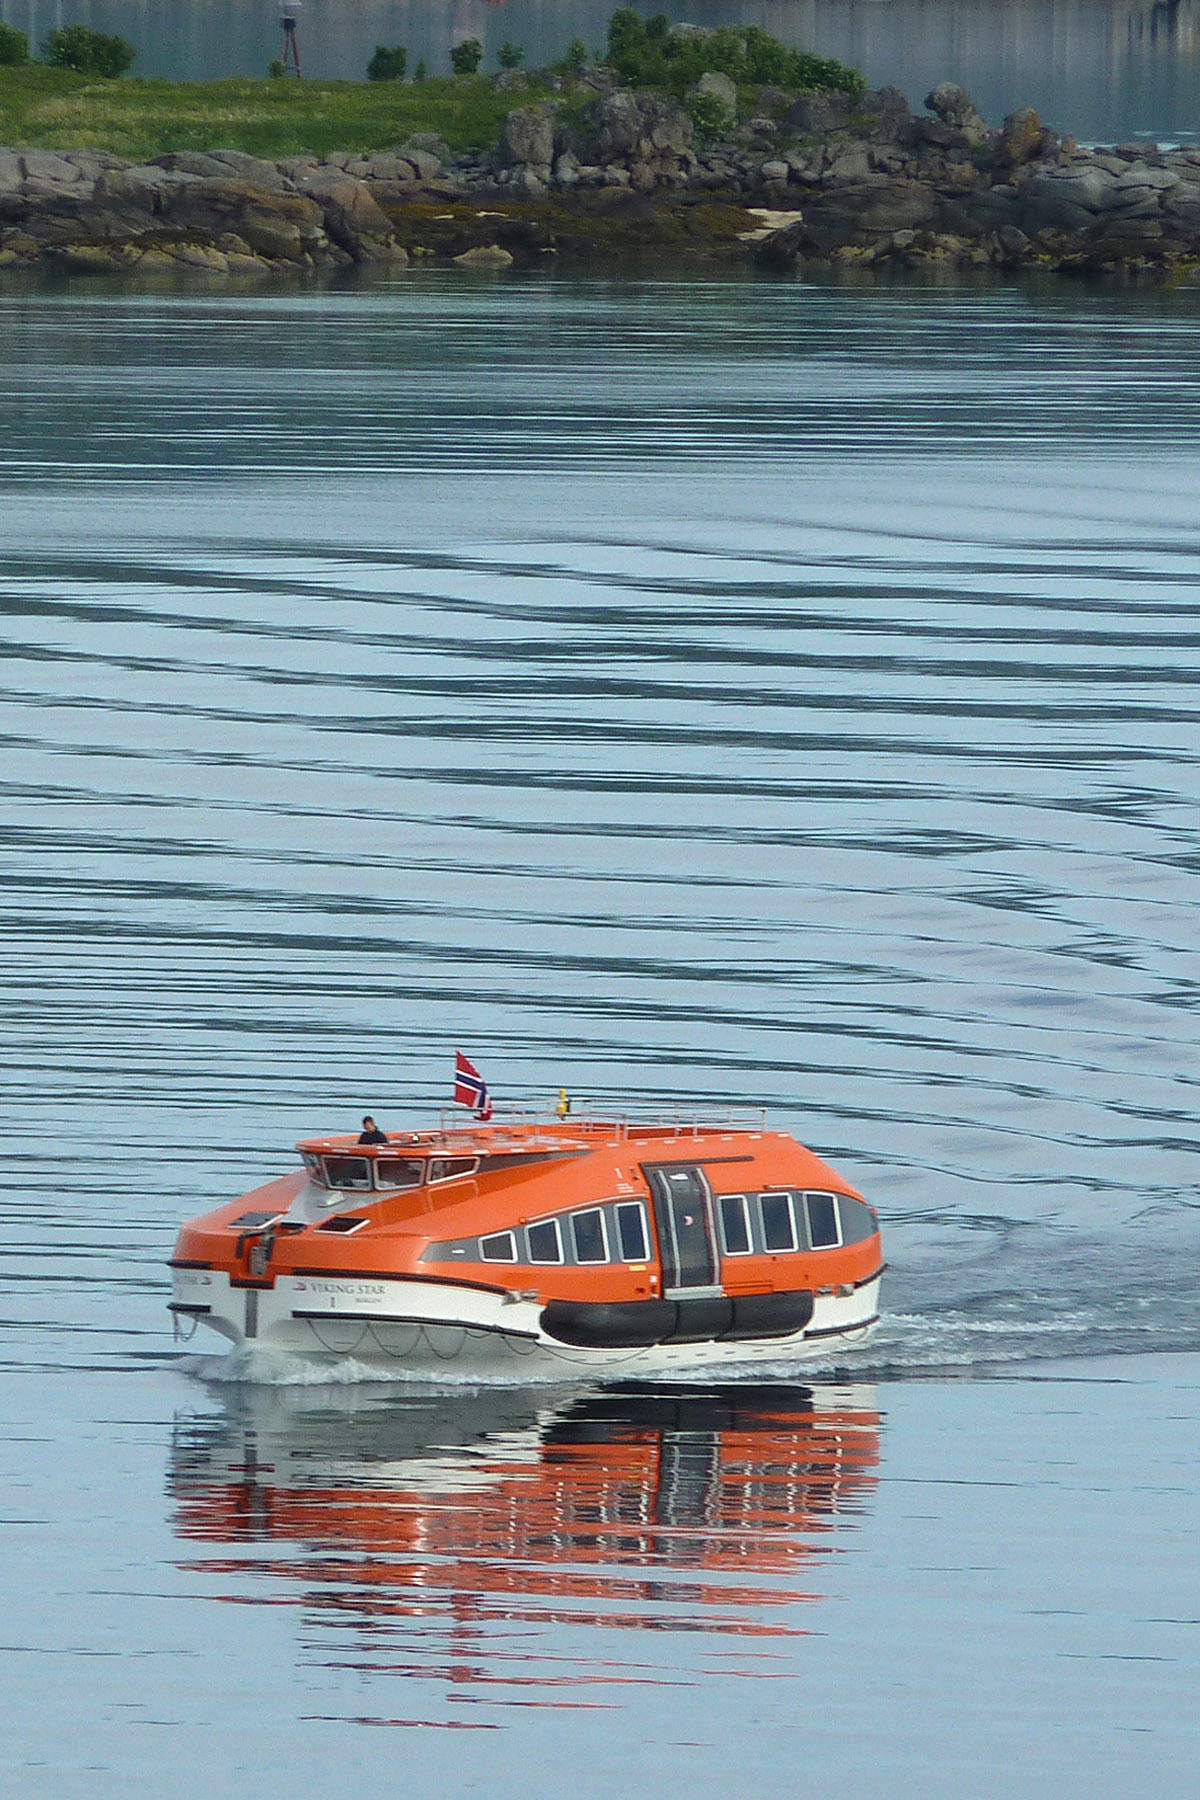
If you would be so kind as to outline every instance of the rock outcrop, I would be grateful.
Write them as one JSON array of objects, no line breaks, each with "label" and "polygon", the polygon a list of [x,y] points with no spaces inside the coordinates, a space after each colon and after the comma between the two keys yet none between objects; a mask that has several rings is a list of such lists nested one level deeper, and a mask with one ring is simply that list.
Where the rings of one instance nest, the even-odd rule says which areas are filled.
[{"label": "rock outcrop", "polygon": [[[434,257],[467,269],[499,270],[546,256],[668,252],[689,258],[752,258],[776,270],[807,262],[1125,271],[1180,278],[1200,268],[1200,150],[1162,151],[1148,144],[1086,150],[1048,130],[1034,109],[1020,108],[991,130],[961,86],[943,82],[928,94],[925,115],[915,115],[897,89],[856,94],[758,90],[751,116],[714,141],[698,142],[690,113],[662,92],[621,90],[608,70],[582,77],[585,105],[565,115],[545,96],[512,108],[492,152],[455,158],[440,137],[421,133],[378,151],[265,160],[239,151],[172,152],[140,164],[93,150],[0,150],[0,267],[21,268],[48,262],[88,272],[169,271],[242,276]],[[727,106],[723,78],[704,78],[697,90]]]}]

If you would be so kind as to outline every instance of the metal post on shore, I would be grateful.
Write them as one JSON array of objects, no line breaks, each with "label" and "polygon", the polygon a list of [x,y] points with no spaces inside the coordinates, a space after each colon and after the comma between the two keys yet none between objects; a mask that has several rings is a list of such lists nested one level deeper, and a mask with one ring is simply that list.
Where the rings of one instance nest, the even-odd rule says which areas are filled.
[{"label": "metal post on shore", "polygon": [[302,76],[297,35],[297,6],[293,4],[286,7],[281,13],[280,20],[282,31],[282,50],[281,59],[284,74],[293,73],[298,79]]}]

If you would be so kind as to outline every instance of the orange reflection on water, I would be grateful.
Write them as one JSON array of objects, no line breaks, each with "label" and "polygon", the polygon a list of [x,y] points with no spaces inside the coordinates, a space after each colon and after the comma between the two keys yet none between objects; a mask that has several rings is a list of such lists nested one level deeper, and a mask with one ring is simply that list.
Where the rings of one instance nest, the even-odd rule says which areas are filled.
[{"label": "orange reflection on water", "polygon": [[[348,1410],[281,1394],[257,1396],[228,1417],[180,1424],[170,1474],[175,1531],[184,1540],[225,1550],[182,1565],[221,1579],[223,1601],[303,1605],[306,1654],[363,1673],[420,1675],[490,1705],[605,1704],[600,1688],[677,1679],[650,1646],[656,1633],[703,1633],[717,1641],[707,1659],[725,1674],[770,1674],[773,1658],[769,1641],[803,1634],[838,1532],[853,1527],[873,1491],[879,1452],[879,1415],[869,1387],[605,1389],[557,1400],[487,1393],[373,1398]],[[595,1629],[636,1634],[648,1654],[602,1655]]]}]

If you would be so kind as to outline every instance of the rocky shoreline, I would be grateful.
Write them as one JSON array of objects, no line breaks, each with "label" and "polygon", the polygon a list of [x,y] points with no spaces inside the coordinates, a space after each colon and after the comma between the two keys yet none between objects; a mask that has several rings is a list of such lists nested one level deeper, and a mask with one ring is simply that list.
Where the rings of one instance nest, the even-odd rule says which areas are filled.
[{"label": "rocky shoreline", "polygon": [[[690,114],[660,91],[622,89],[604,68],[593,70],[585,119],[568,125],[554,96],[514,107],[492,152],[455,158],[441,139],[421,133],[386,151],[266,161],[235,150],[169,153],[139,165],[102,151],[0,149],[0,269],[109,273],[194,272],[222,278],[307,273],[359,264],[447,263],[464,269],[545,266],[548,258],[597,261],[650,255],[689,264],[746,262],[780,270],[842,265],[1052,270],[1191,280],[1200,268],[1200,150],[1161,150],[1147,143],[1085,149],[1047,129],[1031,109],[1021,109],[990,129],[962,88],[946,82],[930,93],[919,116],[895,88],[863,93],[760,91],[758,113],[718,142],[698,144]],[[706,74],[701,83],[720,100],[723,76]]]}]

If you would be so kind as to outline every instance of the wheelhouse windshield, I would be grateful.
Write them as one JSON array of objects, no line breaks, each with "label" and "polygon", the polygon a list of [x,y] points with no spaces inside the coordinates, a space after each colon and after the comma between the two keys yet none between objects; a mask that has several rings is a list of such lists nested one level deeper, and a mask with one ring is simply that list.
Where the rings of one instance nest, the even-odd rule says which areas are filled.
[{"label": "wheelhouse windshield", "polygon": [[388,1156],[373,1158],[348,1154],[319,1155],[313,1152],[303,1152],[303,1159],[310,1178],[321,1186],[331,1190],[362,1192],[374,1188],[393,1192],[422,1186],[426,1175],[426,1164],[423,1158]]}]

